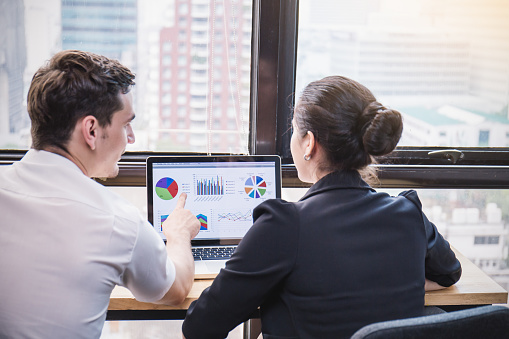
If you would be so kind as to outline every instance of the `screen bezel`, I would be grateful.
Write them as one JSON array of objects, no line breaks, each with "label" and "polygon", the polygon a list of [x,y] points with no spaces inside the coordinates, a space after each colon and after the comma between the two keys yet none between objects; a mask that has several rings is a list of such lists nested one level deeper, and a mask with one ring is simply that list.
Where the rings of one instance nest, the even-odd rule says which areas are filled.
[{"label": "screen bezel", "polygon": [[[282,189],[281,184],[281,158],[276,155],[241,155],[217,156],[211,155],[213,156],[158,156],[148,157],[146,161],[146,176],[147,208],[148,220],[152,226],[154,225],[153,220],[153,196],[152,192],[154,188],[153,185],[153,180],[152,171],[154,163],[192,162],[214,162],[218,163],[237,162],[273,162],[275,165],[276,177],[276,198],[281,198],[281,193]],[[220,240],[202,239],[191,241],[192,245],[208,246],[223,245],[235,245],[239,243],[241,239],[224,239]]]}]

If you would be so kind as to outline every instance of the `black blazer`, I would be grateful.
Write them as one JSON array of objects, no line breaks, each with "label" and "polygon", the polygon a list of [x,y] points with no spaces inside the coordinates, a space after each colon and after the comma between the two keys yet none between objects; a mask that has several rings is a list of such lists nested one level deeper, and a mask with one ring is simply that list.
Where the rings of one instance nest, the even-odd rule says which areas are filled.
[{"label": "black blazer", "polygon": [[461,266],[447,242],[422,212],[421,204],[415,191],[406,191],[395,197],[377,192],[364,182],[356,171],[342,171],[329,174],[314,184],[299,202],[291,203],[280,200],[265,201],[254,210],[254,225],[239,245],[231,259],[212,284],[189,309],[183,325],[183,332],[187,339],[202,338],[225,338],[232,329],[244,321],[260,306],[263,338],[347,338],[364,325],[375,322],[422,315],[424,307],[424,289],[425,277],[444,286],[453,285],[461,276]]}]

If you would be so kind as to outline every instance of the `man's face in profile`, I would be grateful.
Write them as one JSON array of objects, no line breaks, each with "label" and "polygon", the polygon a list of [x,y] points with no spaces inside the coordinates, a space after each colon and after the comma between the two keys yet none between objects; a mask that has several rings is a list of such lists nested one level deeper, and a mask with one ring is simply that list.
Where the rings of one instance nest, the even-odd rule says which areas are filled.
[{"label": "man's face in profile", "polygon": [[132,93],[119,94],[124,108],[114,113],[111,120],[111,124],[100,128],[101,132],[101,136],[98,140],[96,149],[98,157],[97,158],[100,163],[97,167],[99,173],[92,175],[95,177],[112,178],[117,176],[119,171],[118,162],[125,151],[127,144],[132,144],[135,140],[135,136],[132,128],[131,123],[135,116],[132,102],[133,100]]}]

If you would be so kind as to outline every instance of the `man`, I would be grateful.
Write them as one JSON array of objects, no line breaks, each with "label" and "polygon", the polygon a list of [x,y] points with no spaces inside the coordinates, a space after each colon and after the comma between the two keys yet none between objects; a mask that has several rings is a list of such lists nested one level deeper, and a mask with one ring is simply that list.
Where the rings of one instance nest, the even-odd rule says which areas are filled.
[{"label": "man", "polygon": [[111,292],[115,285],[127,286],[138,300],[176,305],[184,301],[192,285],[194,274],[194,265],[189,242],[198,232],[200,224],[194,215],[184,208],[186,195],[181,195],[176,209],[172,212],[163,226],[167,242],[166,247],[157,233],[136,208],[91,178],[116,176],[119,170],[117,163],[128,144],[136,140],[130,123],[135,117],[130,89],[134,84],[134,75],[120,63],[102,56],[80,51],[64,51],[57,54],[34,75],[29,91],[27,104],[32,126],[32,148],[18,163],[0,168],[0,306],[0,338],[99,338],[103,326]]}]

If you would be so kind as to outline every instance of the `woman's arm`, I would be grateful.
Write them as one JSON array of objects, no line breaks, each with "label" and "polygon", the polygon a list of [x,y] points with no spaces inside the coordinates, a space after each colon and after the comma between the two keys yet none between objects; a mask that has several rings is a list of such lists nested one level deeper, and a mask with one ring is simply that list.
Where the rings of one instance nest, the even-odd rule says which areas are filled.
[{"label": "woman's arm", "polygon": [[427,279],[425,279],[425,291],[431,291],[438,290],[446,288],[447,287],[442,286],[435,282]]},{"label": "woman's arm", "polygon": [[[434,224],[428,220],[426,216],[422,211],[422,205],[415,191],[411,190],[400,193],[415,204],[421,214],[426,234],[427,248],[425,259],[425,277],[427,281],[425,287],[426,290],[438,289],[448,287],[456,283],[460,278],[462,272],[461,265],[451,248],[448,241],[444,239]],[[435,284],[430,284],[431,281]]]},{"label": "woman's arm", "polygon": [[224,269],[219,273],[210,287],[204,291],[197,301],[191,304],[183,324],[183,333],[187,339],[201,338],[214,339],[225,338],[232,329],[249,318],[267,298],[284,278],[291,272],[296,256],[299,231],[298,217],[293,204],[275,200],[260,204],[253,212],[254,224],[241,242]]}]

